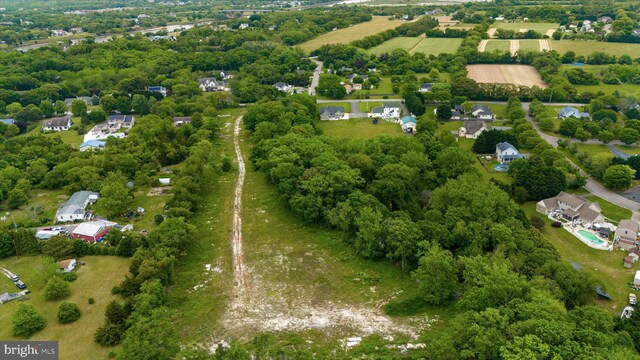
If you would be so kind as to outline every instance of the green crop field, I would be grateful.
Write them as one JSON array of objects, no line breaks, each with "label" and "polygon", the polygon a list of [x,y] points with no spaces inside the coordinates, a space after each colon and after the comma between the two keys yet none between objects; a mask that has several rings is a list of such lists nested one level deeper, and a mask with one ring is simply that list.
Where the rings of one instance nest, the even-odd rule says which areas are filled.
[{"label": "green crop field", "polygon": [[568,51],[573,51],[578,55],[582,55],[587,56],[597,51],[604,52],[613,55],[619,56],[627,54],[633,58],[637,58],[640,57],[640,44],[617,43],[589,41],[555,40],[549,40],[551,50],[555,50],[562,54],[566,53]]},{"label": "green crop field", "polygon": [[533,30],[545,35],[548,30],[552,29],[556,30],[560,25],[557,23],[537,23],[523,22],[507,23],[503,22],[499,22],[492,25],[492,28],[512,30],[517,32],[522,29]]},{"label": "green crop field", "polygon": [[420,42],[409,52],[414,53],[425,53],[427,56],[432,55],[438,55],[444,53],[455,53],[461,45],[462,39],[452,38],[425,38]]},{"label": "green crop field", "polygon": [[386,30],[395,28],[406,22],[402,20],[390,20],[385,16],[374,16],[372,20],[367,22],[354,25],[350,27],[329,32],[299,45],[302,50],[308,53],[319,48],[323,45],[330,44],[345,44],[355,40],[361,39],[367,36],[376,34]]},{"label": "green crop field", "polygon": [[486,52],[492,52],[497,50],[501,51],[506,52],[510,51],[510,40],[489,40],[484,50]]},{"label": "green crop field", "polygon": [[540,41],[538,40],[519,40],[519,50],[526,51],[540,51]]},{"label": "green crop field", "polygon": [[[77,270],[78,279],[71,283],[71,295],[67,298],[60,301],[46,301],[43,292],[45,285],[40,272],[42,257],[23,257],[13,257],[0,260],[0,265],[17,274],[27,285],[31,291],[28,302],[34,305],[37,310],[46,320],[47,324],[45,328],[32,336],[30,340],[44,340],[59,341],[60,359],[106,359],[108,354],[114,348],[102,347],[94,342],[94,334],[97,328],[103,324],[105,309],[108,303],[118,297],[111,294],[111,287],[121,284],[129,268],[129,259],[112,256],[89,256],[78,259],[87,263]],[[12,335],[11,317],[20,302],[16,300],[0,306],[0,339],[7,340],[23,340]],[[63,301],[72,302],[79,306],[82,314],[79,320],[73,323],[64,325],[59,324],[57,320],[58,304]],[[17,288],[4,276],[0,276],[0,293],[7,291],[16,292]],[[96,300],[94,304],[88,304],[88,297],[92,297]]]},{"label": "green crop field", "polygon": [[412,49],[421,42],[424,38],[416,37],[396,37],[398,38],[393,38],[379,45],[369,49],[366,52],[377,55],[385,53],[390,53],[394,50],[398,49],[402,49],[408,51]]}]

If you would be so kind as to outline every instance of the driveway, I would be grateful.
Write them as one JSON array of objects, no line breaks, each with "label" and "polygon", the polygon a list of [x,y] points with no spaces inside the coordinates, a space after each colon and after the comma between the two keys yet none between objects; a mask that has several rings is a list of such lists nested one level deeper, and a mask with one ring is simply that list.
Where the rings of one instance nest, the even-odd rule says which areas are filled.
[{"label": "driveway", "polygon": [[308,94],[312,96],[316,96],[316,88],[318,85],[319,81],[319,77],[322,71],[323,63],[315,58],[309,58],[314,62],[315,62],[317,66],[313,73],[311,84],[309,88]]}]

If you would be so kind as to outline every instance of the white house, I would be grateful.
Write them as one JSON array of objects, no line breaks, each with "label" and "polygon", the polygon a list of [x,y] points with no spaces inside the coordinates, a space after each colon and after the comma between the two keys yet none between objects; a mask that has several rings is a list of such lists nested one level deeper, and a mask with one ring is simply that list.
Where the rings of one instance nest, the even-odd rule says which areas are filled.
[{"label": "white house", "polygon": [[228,72],[229,71],[221,70],[219,73],[220,77],[224,80],[229,80],[234,77],[233,76],[233,75]]},{"label": "white house", "polygon": [[279,91],[287,93],[291,92],[292,88],[292,86],[283,82],[278,82],[273,85],[278,91]]},{"label": "white house", "polygon": [[60,117],[48,119],[44,120],[42,127],[42,131],[64,131],[68,130],[72,126],[72,122],[70,116],[63,116],[65,117]]},{"label": "white house", "polygon": [[397,121],[400,119],[401,109],[399,104],[391,103],[387,103],[389,104],[384,104],[380,107],[372,107],[370,111],[367,115],[370,118],[381,118],[388,121],[391,120]]},{"label": "white house", "polygon": [[509,163],[516,159],[525,158],[515,147],[507,142],[501,142],[496,145],[496,159],[501,163]]},{"label": "white house", "polygon": [[135,117],[130,115],[111,115],[108,119],[108,126],[111,131],[116,131],[122,128],[131,128],[135,123]]},{"label": "white house", "polygon": [[419,92],[423,93],[430,92],[433,86],[433,83],[422,83],[419,89]]},{"label": "white house", "polygon": [[416,131],[416,124],[417,126],[416,118],[413,116],[405,116],[400,121],[402,129],[405,133],[415,133]]},{"label": "white house", "polygon": [[240,23],[239,29],[246,29],[250,27],[251,26],[247,23],[242,23],[241,25]]},{"label": "white house", "polygon": [[58,262],[59,269],[64,273],[66,273],[70,272],[74,270],[77,264],[77,263],[76,259],[67,259]]},{"label": "white house", "polygon": [[69,200],[65,204],[60,207],[56,213],[56,222],[71,222],[77,220],[83,220],[85,217],[87,205],[95,203],[98,199],[100,195],[96,192],[86,191],[80,191],[73,194]]},{"label": "white house", "polygon": [[329,106],[321,109],[320,112],[320,120],[349,120],[349,114],[344,112],[344,107]]},{"label": "white house", "polygon": [[483,131],[490,130],[491,126],[482,121],[464,121],[463,125],[458,132],[458,136],[470,139],[476,139]]},{"label": "white house", "polygon": [[620,221],[615,231],[614,240],[618,241],[618,246],[625,250],[630,250],[634,248],[638,238],[638,233],[640,229],[640,225],[636,221],[629,219],[625,219]]},{"label": "white house", "polygon": [[634,277],[633,284],[635,286],[640,286],[640,270],[637,270]]},{"label": "white house", "polygon": [[568,106],[563,108],[562,108],[559,113],[559,118],[566,119],[564,118],[573,117],[580,119],[583,118],[589,118],[590,114],[586,112],[582,112],[572,107]]},{"label": "white house", "polygon": [[492,112],[488,106],[479,105],[475,105],[471,110],[471,114],[475,117],[482,120],[490,120],[495,119],[495,115]]},{"label": "white house", "polygon": [[222,91],[229,91],[228,84],[227,82],[217,80],[216,78],[201,78],[198,80],[201,91],[205,92]]}]

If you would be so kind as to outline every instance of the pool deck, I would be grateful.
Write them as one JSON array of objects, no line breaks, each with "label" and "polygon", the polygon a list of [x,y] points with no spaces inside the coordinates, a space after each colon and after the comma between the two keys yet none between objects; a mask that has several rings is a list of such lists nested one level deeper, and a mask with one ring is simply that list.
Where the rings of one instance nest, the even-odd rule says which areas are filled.
[{"label": "pool deck", "polygon": [[[609,250],[609,251],[613,250],[613,246],[609,240],[605,240],[600,238],[598,234],[580,225],[576,226],[575,228],[569,224],[563,224],[563,228],[579,239],[583,243],[592,248],[600,250]],[[586,231],[591,233],[599,239],[605,242],[603,244],[595,244],[582,236],[577,232],[580,230]]]}]

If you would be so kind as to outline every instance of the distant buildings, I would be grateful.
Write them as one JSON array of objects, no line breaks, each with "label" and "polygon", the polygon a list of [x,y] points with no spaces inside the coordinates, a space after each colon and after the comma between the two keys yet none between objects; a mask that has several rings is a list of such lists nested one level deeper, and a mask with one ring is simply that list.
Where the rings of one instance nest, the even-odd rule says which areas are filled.
[{"label": "distant buildings", "polygon": [[433,83],[422,83],[419,89],[419,92],[423,93],[430,92],[433,86]]},{"label": "distant buildings", "polygon": [[476,105],[471,109],[471,114],[475,117],[482,120],[491,120],[495,119],[495,116],[491,110],[488,106],[480,105]]},{"label": "distant buildings", "polygon": [[200,90],[204,92],[225,91],[229,91],[228,83],[224,81],[220,81],[213,77],[203,78],[198,79]]},{"label": "distant buildings", "polygon": [[286,83],[282,82],[278,82],[273,85],[277,90],[282,92],[289,93],[292,91],[292,86]]},{"label": "distant buildings", "polygon": [[581,112],[578,110],[572,107],[568,106],[561,109],[559,113],[559,118],[564,119],[571,117],[574,117],[579,119],[584,118],[589,118],[590,114],[586,112]]},{"label": "distant buildings", "polygon": [[164,97],[166,97],[168,92],[166,88],[162,86],[148,86],[146,89],[147,91],[152,92],[159,92]]},{"label": "distant buildings", "polygon": [[344,107],[329,106],[321,109],[320,112],[320,120],[349,120],[349,114],[344,112]]},{"label": "distant buildings", "polygon": [[416,132],[416,128],[417,122],[415,117],[413,116],[406,116],[402,118],[400,122],[402,129],[405,133],[411,134]]},{"label": "distant buildings", "polygon": [[173,117],[173,125],[177,127],[187,124],[190,124],[191,122],[191,117]]}]

